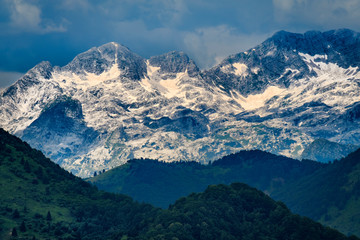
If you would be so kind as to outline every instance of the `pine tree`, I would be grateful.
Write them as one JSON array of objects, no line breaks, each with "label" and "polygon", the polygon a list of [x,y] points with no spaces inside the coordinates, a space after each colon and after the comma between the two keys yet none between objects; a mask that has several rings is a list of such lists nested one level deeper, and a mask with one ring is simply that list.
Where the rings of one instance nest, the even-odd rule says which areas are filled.
[{"label": "pine tree", "polygon": [[23,220],[19,228],[19,230],[22,232],[26,232],[27,228],[26,230],[25,222]]},{"label": "pine tree", "polygon": [[16,209],[15,209],[12,215],[13,218],[16,219],[20,217],[19,211]]},{"label": "pine tree", "polygon": [[28,161],[26,160],[24,164],[24,168],[26,172],[30,173],[31,169]]},{"label": "pine tree", "polygon": [[11,236],[13,237],[17,237],[18,235],[16,228],[14,227],[12,230]]},{"label": "pine tree", "polygon": [[52,221],[52,217],[50,211],[48,211],[46,219],[48,220],[46,221]]},{"label": "pine tree", "polygon": [[37,170],[36,169],[35,173],[39,179],[42,179],[43,177],[43,171],[41,167],[39,166]]}]

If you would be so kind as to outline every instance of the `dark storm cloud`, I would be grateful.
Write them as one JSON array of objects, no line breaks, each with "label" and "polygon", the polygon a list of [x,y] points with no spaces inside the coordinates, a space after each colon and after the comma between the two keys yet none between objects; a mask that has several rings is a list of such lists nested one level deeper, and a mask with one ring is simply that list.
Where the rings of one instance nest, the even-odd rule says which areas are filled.
[{"label": "dark storm cloud", "polygon": [[358,0],[319,0],[315,1],[303,0],[244,0],[240,1],[226,0],[222,1],[206,0],[106,0],[102,1],[90,0],[61,0],[57,1],[35,0],[0,0],[0,55],[0,71],[7,72],[24,72],[43,60],[48,60],[54,65],[63,65],[70,61],[77,54],[95,46],[114,41],[125,45],[143,57],[161,54],[173,50],[181,50],[193,57],[200,67],[210,67],[228,55],[249,49],[262,41],[276,31],[284,29],[289,31],[302,32],[309,30],[323,30],[346,27],[359,31],[360,27],[360,4]]},{"label": "dark storm cloud", "polygon": [[312,29],[319,30],[325,30],[339,28],[349,28],[360,32],[360,0],[319,0],[315,1],[311,0],[273,0],[274,6],[274,12],[275,20],[280,27],[294,28],[301,31]]}]

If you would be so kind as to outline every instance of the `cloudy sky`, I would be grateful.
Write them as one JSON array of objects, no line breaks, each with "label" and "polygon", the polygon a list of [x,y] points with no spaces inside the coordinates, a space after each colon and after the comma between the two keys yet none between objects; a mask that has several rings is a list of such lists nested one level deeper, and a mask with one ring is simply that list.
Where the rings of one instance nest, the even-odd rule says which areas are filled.
[{"label": "cloudy sky", "polygon": [[41,0],[0,0],[0,87],[8,86],[20,76],[42,60],[50,61],[54,65],[63,66],[80,53],[94,46],[99,46],[105,43],[113,41],[120,43],[128,47],[133,51],[146,58],[175,50],[183,51],[196,61],[200,68],[209,68],[227,56],[250,48],[260,43],[277,31],[282,30],[302,33],[309,30],[315,30],[324,31],[339,28],[348,28],[360,32],[360,0],[201,0]]}]

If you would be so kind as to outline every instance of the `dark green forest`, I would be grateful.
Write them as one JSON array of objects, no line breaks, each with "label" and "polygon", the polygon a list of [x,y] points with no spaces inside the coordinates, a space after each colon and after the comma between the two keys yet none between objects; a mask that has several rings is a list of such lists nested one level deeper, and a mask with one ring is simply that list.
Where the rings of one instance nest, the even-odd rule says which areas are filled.
[{"label": "dark green forest", "polygon": [[241,183],[234,183],[230,185],[211,185],[202,193],[194,193],[178,200],[166,210],[135,202],[128,196],[100,191],[96,187],[69,173],[48,159],[40,152],[31,148],[28,144],[0,129],[0,185],[1,189],[0,206],[0,239],[7,239],[174,239],[295,239],[328,239],[359,239],[353,236],[347,237],[337,231],[321,225],[307,218],[292,214],[284,204],[273,200],[261,191]]},{"label": "dark green forest", "polygon": [[215,184],[230,184],[234,182],[242,182],[250,185],[268,193],[268,194],[288,182],[293,181],[302,177],[308,175],[325,166],[326,165],[312,161],[300,161],[272,154],[258,150],[251,151],[242,151],[238,153],[227,156],[208,165],[203,165],[196,162],[174,162],[168,163],[147,159],[139,159],[131,160],[119,167],[115,168],[88,180],[93,183],[100,189],[112,192],[122,193],[130,196],[139,201],[147,202],[159,207],[166,208],[177,199],[193,192],[200,192],[205,190],[208,185]]},{"label": "dark green forest", "polygon": [[273,192],[272,197],[285,202],[292,210],[299,214],[308,216],[327,225],[338,229],[348,234],[355,234],[360,237],[360,150],[358,150],[346,156],[347,157],[329,164],[310,175],[304,177],[293,183],[285,185]]},{"label": "dark green forest", "polygon": [[153,216],[156,216],[159,210],[147,204],[140,204],[135,202],[129,197],[122,195],[98,191],[96,187],[69,173],[48,159],[39,151],[30,148],[28,144],[0,129],[0,186],[1,190],[0,203],[0,239],[10,239],[14,231],[19,239],[110,239],[113,234],[134,236],[147,225],[146,221],[153,221]]},{"label": "dark green forest", "polygon": [[294,212],[311,218],[322,223],[335,228],[347,234],[355,234],[360,236],[360,200],[359,196],[360,182],[360,150],[353,153],[341,160],[326,164],[307,160],[300,161],[256,150],[244,151],[224,157],[208,165],[204,165],[194,162],[178,162],[168,163],[145,159],[132,160],[127,163],[88,180],[96,185],[100,189],[112,192],[122,193],[130,196],[139,201],[147,202],[159,207],[166,208],[182,196],[186,196],[192,192],[202,192],[211,184],[230,184],[234,182],[242,182],[265,192],[275,199],[283,201]]},{"label": "dark green forest", "polygon": [[[291,240],[289,239],[315,240],[344,239],[344,236],[338,232],[313,221],[307,218],[292,214],[284,204],[280,202],[276,202],[262,192],[241,183],[234,183],[229,186],[225,185],[211,185],[202,193],[192,194],[187,197],[179,199],[175,204],[170,206],[169,210],[163,211],[159,214],[144,234],[140,235],[145,239],[182,239],[190,240],[201,239],[206,240],[210,239],[233,240],[239,239],[246,240],[258,239],[277,240]],[[355,237],[351,237],[347,239],[358,239]]]}]

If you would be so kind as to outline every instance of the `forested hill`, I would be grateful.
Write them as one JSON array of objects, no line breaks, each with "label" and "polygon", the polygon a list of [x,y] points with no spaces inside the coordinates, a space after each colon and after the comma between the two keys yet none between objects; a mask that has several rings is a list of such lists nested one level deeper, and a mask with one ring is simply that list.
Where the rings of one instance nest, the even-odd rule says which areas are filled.
[{"label": "forested hill", "polygon": [[143,226],[140,220],[151,220],[151,216],[156,216],[157,210],[149,205],[135,203],[129,196],[111,194],[99,191],[95,187],[79,178],[72,175],[48,159],[39,151],[30,148],[28,144],[0,129],[0,239],[10,239],[11,235],[16,235],[21,239],[107,239],[115,233],[119,235],[126,234],[134,236]]},{"label": "forested hill", "polygon": [[1,191],[0,200],[0,239],[111,239],[131,239],[135,240],[146,239],[276,239],[292,239],[297,240],[308,239],[341,240],[358,238],[345,236],[335,230],[325,227],[309,219],[292,214],[283,204],[276,202],[261,192],[244,184],[220,185],[208,187],[204,193],[194,194],[179,200],[167,210],[158,209],[146,204],[137,204],[129,197],[99,191],[94,187],[62,169],[43,156],[41,152],[31,149],[28,145],[17,138],[0,129],[0,187]]},{"label": "forested hill", "polygon": [[[307,218],[292,214],[282,202],[276,202],[262,192],[241,183],[234,183],[229,186],[223,185],[213,185],[208,187],[204,193],[196,194],[192,194],[185,198],[180,199],[166,211],[163,211],[155,220],[140,236],[144,239],[179,239],[194,240],[201,239],[206,240],[211,239],[234,240],[239,239],[244,240],[267,239],[286,240],[291,239],[296,240],[305,239],[318,240],[345,239],[347,238],[338,232],[323,226]],[[353,236],[347,239],[359,239]]]},{"label": "forested hill", "polygon": [[281,156],[276,155],[258,150],[251,150],[229,155],[208,165],[204,165],[194,162],[176,162],[168,163],[145,159],[130,160],[126,164],[108,171],[102,174],[88,180],[96,185],[100,189],[112,192],[122,193],[130,196],[139,201],[147,202],[163,208],[167,208],[169,204],[174,203],[176,199],[194,192],[200,192],[205,190],[208,185],[213,184],[230,184],[234,182],[242,182],[269,193],[288,182],[295,180],[312,173],[318,169],[327,165],[311,161],[300,161]]},{"label": "forested hill", "polygon": [[137,200],[153,204],[165,208],[181,196],[185,196],[193,192],[203,192],[209,184],[230,184],[234,182],[242,182],[265,192],[275,199],[283,201],[293,211],[301,215],[307,216],[322,223],[335,228],[347,234],[355,234],[360,236],[360,221],[358,215],[360,211],[359,193],[360,185],[360,150],[341,160],[326,164],[306,160],[300,161],[256,150],[251,151],[244,151],[224,157],[208,165],[203,165],[193,162],[186,162],[168,163],[145,159],[133,160],[124,165],[101,174],[89,180],[101,189],[126,194]]},{"label": "forested hill", "polygon": [[283,201],[294,211],[299,214],[308,216],[327,225],[338,229],[349,234],[355,234],[360,236],[360,149],[344,158],[327,165],[327,167],[320,169],[312,174],[290,184],[286,185],[282,188],[278,189],[271,195],[276,199]]}]

